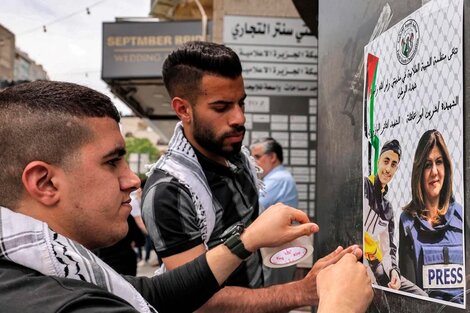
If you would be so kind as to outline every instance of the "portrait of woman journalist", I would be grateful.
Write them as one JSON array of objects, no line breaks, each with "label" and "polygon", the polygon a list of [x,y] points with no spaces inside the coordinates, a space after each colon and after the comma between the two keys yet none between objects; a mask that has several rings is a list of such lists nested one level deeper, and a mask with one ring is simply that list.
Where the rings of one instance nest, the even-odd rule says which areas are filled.
[{"label": "portrait of woman journalist", "polygon": [[463,213],[462,206],[455,201],[453,194],[453,171],[451,159],[444,138],[438,130],[428,130],[420,138],[414,157],[411,180],[412,199],[403,209],[400,217],[399,230],[400,237],[399,244],[399,267],[402,275],[413,282],[434,298],[457,303],[463,303],[465,280],[463,241]]}]

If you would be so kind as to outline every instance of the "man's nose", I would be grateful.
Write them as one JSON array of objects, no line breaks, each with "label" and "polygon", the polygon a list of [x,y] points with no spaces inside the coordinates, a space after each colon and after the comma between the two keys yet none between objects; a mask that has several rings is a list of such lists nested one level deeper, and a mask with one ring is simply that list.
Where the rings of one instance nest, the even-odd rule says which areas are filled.
[{"label": "man's nose", "polygon": [[244,125],[244,124],[246,120],[244,112],[243,107],[237,104],[238,105],[235,105],[230,115],[230,119],[229,123],[231,126]]},{"label": "man's nose", "polygon": [[132,171],[128,165],[127,164],[125,171],[125,172],[120,178],[120,182],[121,190],[126,190],[130,189],[132,191],[137,190],[140,186],[141,182],[139,177]]}]

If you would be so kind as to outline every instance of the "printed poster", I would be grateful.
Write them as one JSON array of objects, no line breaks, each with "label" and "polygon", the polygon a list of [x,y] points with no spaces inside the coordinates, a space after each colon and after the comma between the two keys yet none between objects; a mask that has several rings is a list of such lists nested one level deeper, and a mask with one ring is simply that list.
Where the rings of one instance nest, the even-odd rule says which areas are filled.
[{"label": "printed poster", "polygon": [[363,133],[363,167],[364,185],[363,218],[364,262],[375,288],[465,309],[466,298],[464,222],[464,202],[463,53],[463,0],[446,0],[429,2],[372,41],[364,48],[365,74]]}]

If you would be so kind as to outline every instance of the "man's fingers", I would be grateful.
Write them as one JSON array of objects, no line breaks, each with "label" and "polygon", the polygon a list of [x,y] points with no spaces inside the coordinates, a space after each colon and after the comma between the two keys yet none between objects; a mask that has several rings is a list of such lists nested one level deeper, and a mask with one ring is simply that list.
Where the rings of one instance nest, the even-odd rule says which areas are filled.
[{"label": "man's fingers", "polygon": [[343,248],[342,246],[338,246],[334,251],[324,257],[319,260],[324,261],[328,261],[328,260],[333,258],[338,255],[342,250],[343,252]]},{"label": "man's fingers", "polygon": [[302,224],[307,223],[311,222],[310,221],[306,213],[302,211],[294,208],[290,208],[293,210],[291,212],[292,216],[291,220],[294,221],[296,221]]},{"label": "man's fingers", "polygon": [[335,263],[345,254],[347,250],[346,251],[343,247],[339,246],[336,250],[327,255],[319,260],[320,261],[328,263],[326,264],[331,264]]},{"label": "man's fingers", "polygon": [[[341,255],[340,262],[349,262],[356,263],[357,261],[356,256],[354,254],[350,253],[346,253]],[[345,249],[343,252],[346,251]]]},{"label": "man's fingers", "polygon": [[356,244],[355,244],[346,248],[343,252],[348,253],[350,253],[356,256],[357,261],[358,260],[362,257],[363,253],[361,248]]},{"label": "man's fingers", "polygon": [[294,225],[293,228],[294,236],[299,237],[303,235],[308,236],[319,231],[319,227],[317,224],[313,223],[304,223],[306,224]]},{"label": "man's fingers", "polygon": [[352,255],[353,254],[355,255],[357,260],[361,259],[361,258],[363,254],[362,250],[360,250],[362,249],[358,247],[356,248],[352,251]]},{"label": "man's fingers", "polygon": [[350,254],[354,256],[357,262],[357,255],[352,253],[354,251],[358,249],[359,249],[360,252],[360,248],[356,245],[354,245],[344,249],[340,246],[333,252],[321,259],[324,262],[328,265],[336,263],[346,255]]}]

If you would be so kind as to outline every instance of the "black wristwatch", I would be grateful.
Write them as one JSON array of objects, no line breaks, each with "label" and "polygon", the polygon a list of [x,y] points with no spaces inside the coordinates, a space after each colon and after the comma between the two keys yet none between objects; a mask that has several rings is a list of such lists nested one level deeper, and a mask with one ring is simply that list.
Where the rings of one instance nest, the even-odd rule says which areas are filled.
[{"label": "black wristwatch", "polygon": [[249,257],[252,253],[246,249],[243,243],[240,238],[240,236],[243,232],[245,228],[243,224],[239,223],[233,225],[226,230],[222,235],[222,240],[223,242],[231,252],[243,260]]}]

